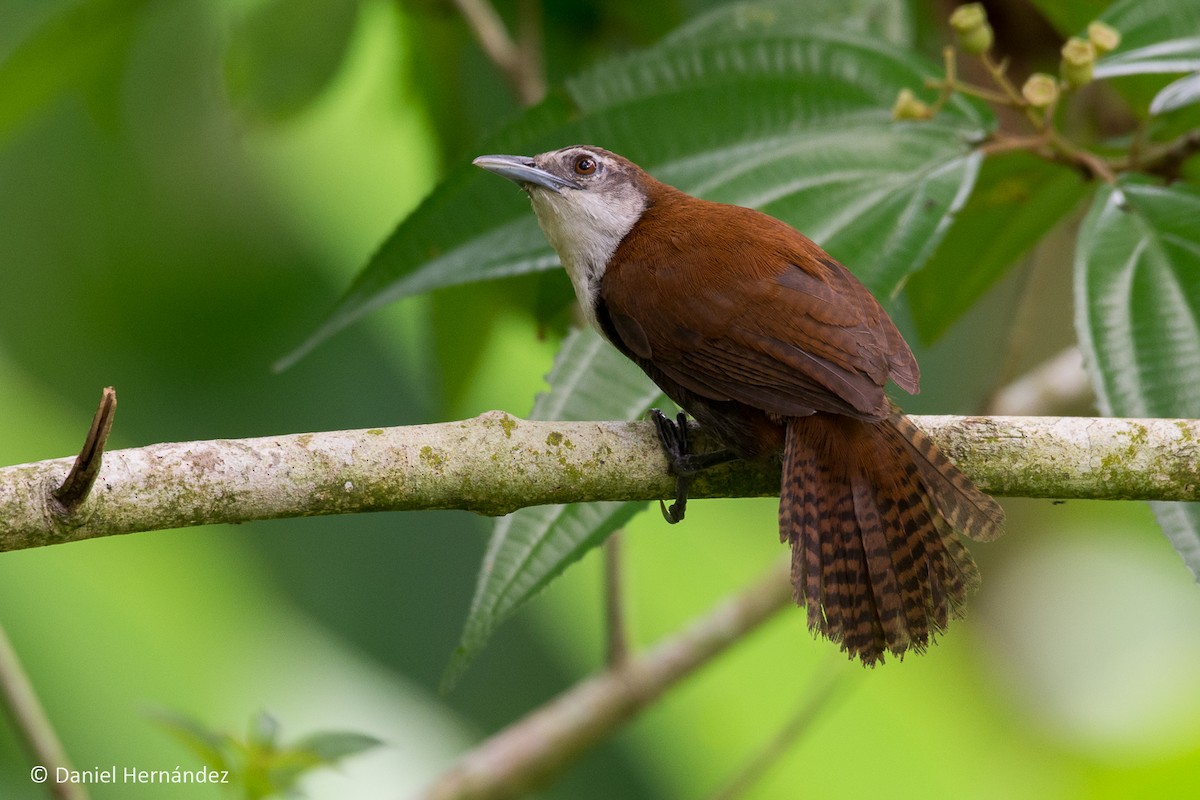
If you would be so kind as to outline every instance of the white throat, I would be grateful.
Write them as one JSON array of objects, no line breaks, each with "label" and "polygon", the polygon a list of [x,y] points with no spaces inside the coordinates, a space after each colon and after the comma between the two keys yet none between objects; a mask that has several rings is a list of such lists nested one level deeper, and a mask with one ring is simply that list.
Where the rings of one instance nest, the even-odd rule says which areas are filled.
[{"label": "white throat", "polygon": [[587,189],[567,189],[557,192],[535,187],[530,192],[533,207],[544,234],[557,253],[572,282],[578,300],[589,323],[598,330],[595,312],[599,283],[610,260],[620,243],[641,217],[647,205],[646,197],[631,185],[625,184],[616,191],[600,192]]}]

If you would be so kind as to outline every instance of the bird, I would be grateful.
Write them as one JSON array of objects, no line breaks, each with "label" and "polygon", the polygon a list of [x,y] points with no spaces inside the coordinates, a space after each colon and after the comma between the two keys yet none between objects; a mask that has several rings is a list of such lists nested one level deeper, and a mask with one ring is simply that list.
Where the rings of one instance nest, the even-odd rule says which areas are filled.
[{"label": "bird", "polygon": [[[976,487],[886,393],[889,380],[912,395],[919,391],[919,368],[910,347],[878,301],[848,269],[792,226],[758,210],[697,198],[657,180],[630,160],[597,146],[575,145],[533,156],[483,155],[472,163],[518,184],[528,196],[541,229],[568,274],[584,317],[602,336],[636,364],[682,411],[674,421],[657,409],[650,413],[676,482],[675,500],[663,513],[671,523],[684,518],[689,482],[702,470],[734,458],[780,465],[779,538],[790,546],[793,597],[805,609],[808,628],[866,666],[926,649],[964,609],[967,595],[979,585],[978,567],[960,537],[989,542],[1003,532],[1004,512],[998,503]],[[716,451],[693,453],[688,414],[721,445]]]}]

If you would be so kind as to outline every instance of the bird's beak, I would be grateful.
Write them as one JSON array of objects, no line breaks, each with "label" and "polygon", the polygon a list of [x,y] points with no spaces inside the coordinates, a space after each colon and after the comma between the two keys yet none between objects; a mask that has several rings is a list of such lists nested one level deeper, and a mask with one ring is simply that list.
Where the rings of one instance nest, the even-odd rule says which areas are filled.
[{"label": "bird's beak", "polygon": [[522,185],[536,185],[558,193],[567,188],[574,189],[582,188],[576,183],[536,167],[530,157],[507,155],[484,155],[474,159],[473,164]]}]

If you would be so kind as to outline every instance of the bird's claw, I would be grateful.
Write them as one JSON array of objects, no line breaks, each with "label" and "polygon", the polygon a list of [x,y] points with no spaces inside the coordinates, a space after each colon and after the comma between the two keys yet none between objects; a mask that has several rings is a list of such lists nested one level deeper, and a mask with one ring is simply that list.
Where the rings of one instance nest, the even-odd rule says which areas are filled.
[{"label": "bird's claw", "polygon": [[676,485],[675,502],[669,507],[660,499],[660,509],[665,520],[670,524],[675,524],[683,520],[686,514],[687,496],[693,473],[684,466],[690,453],[690,439],[686,414],[680,412],[674,421],[670,419],[658,409],[651,409],[651,415],[660,443],[670,463],[671,472],[676,475]]}]

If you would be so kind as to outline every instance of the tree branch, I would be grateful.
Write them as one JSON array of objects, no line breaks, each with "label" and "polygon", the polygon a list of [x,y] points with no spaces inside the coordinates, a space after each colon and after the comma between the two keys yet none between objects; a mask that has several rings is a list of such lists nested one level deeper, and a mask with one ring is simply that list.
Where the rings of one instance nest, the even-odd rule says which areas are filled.
[{"label": "tree branch", "polygon": [[[431,425],[163,444],[108,452],[91,493],[73,512],[65,512],[51,497],[69,471],[74,459],[58,459],[0,469],[0,552],[121,533],[275,518],[387,510],[460,509],[496,516],[530,505],[608,500],[646,501],[670,496],[675,487],[651,424],[643,422],[538,422],[521,420],[500,412],[488,412],[474,419]],[[1051,417],[970,417],[928,416],[913,418],[986,491],[997,495],[1057,498],[1200,500],[1200,421]],[[733,463],[699,476],[691,489],[693,498],[777,495],[779,472],[768,465]]]},{"label": "tree branch", "polygon": [[70,768],[70,763],[63,747],[3,627],[0,627],[0,705],[7,709],[16,730],[27,746],[35,767],[42,767],[47,771],[45,781],[50,795],[61,800],[87,800],[88,794],[84,785],[55,779],[60,768]]},{"label": "tree branch", "polygon": [[724,651],[778,611],[793,604],[789,564],[782,563],[761,580],[720,605],[682,631],[645,652],[580,683],[503,730],[466,755],[420,796],[424,800],[496,800],[520,797],[539,786],[640,711],[655,701],[663,692]]},{"label": "tree branch", "polygon": [[545,94],[546,88],[541,69],[541,27],[540,6],[527,0],[522,0],[520,11],[520,41],[515,41],[510,35],[497,11],[487,0],[453,0],[486,55],[502,72],[517,94],[522,105],[531,106],[540,101]]}]

